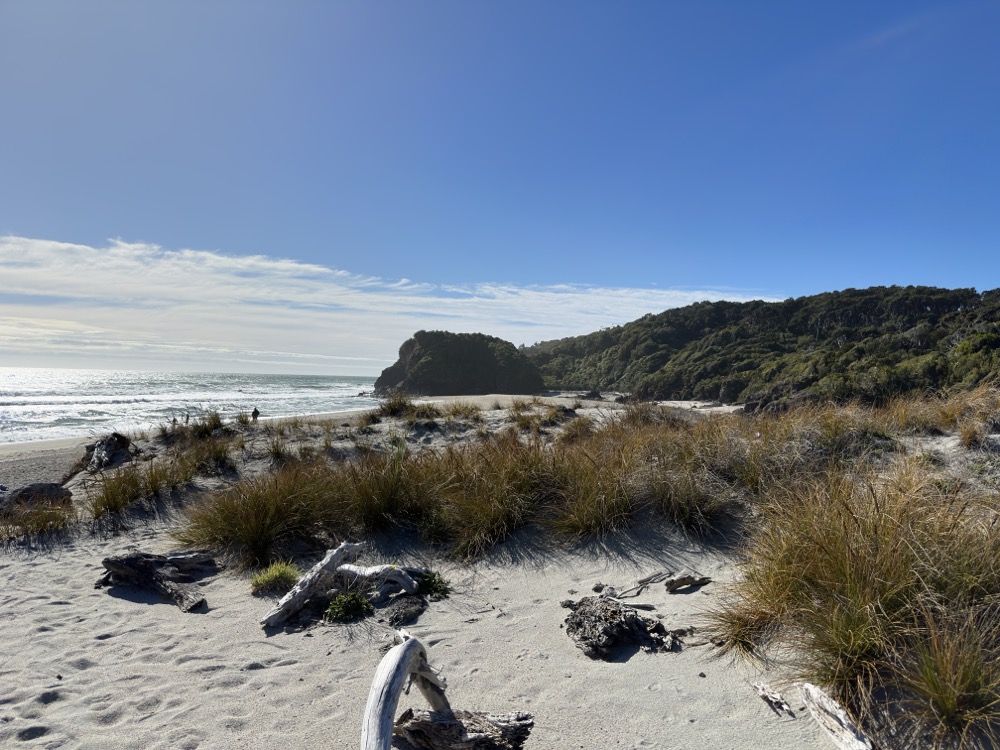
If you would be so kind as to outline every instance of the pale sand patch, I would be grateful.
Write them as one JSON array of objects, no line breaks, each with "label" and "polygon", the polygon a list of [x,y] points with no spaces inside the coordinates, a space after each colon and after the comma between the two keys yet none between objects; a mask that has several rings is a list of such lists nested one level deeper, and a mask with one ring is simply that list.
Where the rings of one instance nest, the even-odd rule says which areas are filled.
[{"label": "pale sand patch", "polygon": [[[257,624],[272,602],[251,596],[245,575],[227,570],[203,585],[210,611],[190,615],[150,594],[125,588],[94,590],[102,557],[132,548],[164,552],[172,545],[162,525],[107,539],[84,537],[45,552],[6,551],[0,563],[1,619],[6,647],[0,659],[0,744],[5,746],[83,748],[356,748],[365,702],[387,627],[370,620],[355,626],[318,626],[303,632],[264,633]],[[711,645],[690,645],[679,653],[635,654],[619,664],[591,660],[576,648],[560,626],[567,613],[559,601],[588,595],[597,581],[624,586],[655,570],[690,568],[725,581],[733,572],[727,557],[677,538],[622,534],[600,546],[551,554],[514,541],[487,560],[471,566],[435,561],[456,587],[450,599],[433,604],[410,631],[427,645],[431,662],[448,678],[448,695],[456,708],[497,712],[527,710],[536,716],[528,748],[820,748],[829,746],[793,691],[786,692],[799,717],[778,717],[755,695],[749,683],[760,676],[715,657]],[[670,595],[657,585],[637,600],[655,605],[669,627],[688,627],[719,592],[716,582],[694,594]],[[422,707],[416,691],[400,705]]]},{"label": "pale sand patch", "polygon": [[[0,620],[5,646],[0,653],[0,745],[8,747],[113,748],[357,748],[363,710],[387,627],[372,620],[353,626],[317,626],[302,632],[264,633],[257,623],[274,601],[251,596],[246,574],[228,569],[202,583],[209,611],[190,615],[154,595],[122,587],[94,590],[103,557],[133,549],[163,553],[173,547],[166,518],[115,536],[91,536],[88,530],[52,547],[10,546],[0,551]],[[382,539],[366,561],[419,562],[440,569],[456,588],[450,599],[435,603],[409,630],[427,645],[430,661],[449,680],[448,695],[455,708],[496,712],[529,711],[536,717],[528,748],[826,748],[829,742],[804,710],[796,690],[785,691],[798,718],[776,716],[749,684],[762,675],[714,656],[715,649],[696,633],[681,653],[635,654],[614,664],[587,659],[560,627],[568,613],[559,602],[588,595],[597,581],[623,587],[656,570],[695,570],[716,580],[696,593],[669,595],[660,584],[637,599],[655,606],[669,628],[697,625],[698,614],[719,597],[722,583],[736,575],[732,557],[679,536],[643,530],[620,534],[576,550],[544,548],[525,533],[472,566],[425,557],[427,550]],[[83,454],[83,440],[75,446],[44,447],[34,443],[0,454],[0,482],[20,460],[33,481],[60,476]],[[598,401],[580,412],[598,415],[616,406]],[[503,396],[466,397],[488,409]],[[422,707],[416,690],[399,707]],[[322,442],[322,429],[299,431]],[[765,680],[779,686],[779,675],[763,675]],[[330,415],[337,426],[351,417]],[[434,435],[435,444],[453,437]]]},{"label": "pale sand patch", "polygon": [[60,483],[66,478],[66,474],[76,461],[84,456],[86,444],[94,441],[90,439],[65,439],[24,443],[10,443],[0,444],[0,484],[12,490],[32,482],[43,482]]}]

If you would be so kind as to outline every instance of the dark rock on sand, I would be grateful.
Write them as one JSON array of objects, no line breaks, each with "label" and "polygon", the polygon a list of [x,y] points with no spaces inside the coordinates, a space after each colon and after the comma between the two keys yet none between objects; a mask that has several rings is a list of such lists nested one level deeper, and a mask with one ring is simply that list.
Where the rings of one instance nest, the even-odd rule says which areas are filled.
[{"label": "dark rock on sand", "polygon": [[579,601],[565,600],[560,605],[573,611],[565,619],[566,633],[587,656],[593,659],[610,660],[619,646],[635,645],[648,652],[679,650],[681,643],[681,631],[667,631],[662,622],[643,617],[632,608],[608,596],[585,597]]},{"label": "dark rock on sand", "polygon": [[427,609],[428,603],[424,597],[416,595],[405,595],[397,597],[383,609],[384,616],[389,624],[395,627],[411,624],[416,621],[423,612]]},{"label": "dark rock on sand", "polygon": [[376,395],[383,395],[396,391],[424,395],[480,395],[492,393],[515,394],[532,394],[541,391],[544,386],[538,368],[531,362],[511,343],[498,338],[481,334],[459,334],[442,331],[419,331],[400,347],[398,361],[383,371],[375,384]]}]

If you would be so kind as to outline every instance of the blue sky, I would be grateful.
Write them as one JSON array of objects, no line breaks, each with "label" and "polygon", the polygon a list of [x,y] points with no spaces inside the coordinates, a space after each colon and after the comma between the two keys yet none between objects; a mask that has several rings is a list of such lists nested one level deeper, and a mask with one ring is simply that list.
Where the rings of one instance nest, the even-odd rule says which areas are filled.
[{"label": "blue sky", "polygon": [[398,344],[416,329],[482,330],[521,343],[583,333],[698,299],[780,299],[851,287],[916,284],[985,289],[1000,287],[1000,59],[998,2],[746,2],[449,0],[337,2],[174,1],[163,3],[2,0],[0,14],[0,345],[6,364],[375,373],[393,360]]}]

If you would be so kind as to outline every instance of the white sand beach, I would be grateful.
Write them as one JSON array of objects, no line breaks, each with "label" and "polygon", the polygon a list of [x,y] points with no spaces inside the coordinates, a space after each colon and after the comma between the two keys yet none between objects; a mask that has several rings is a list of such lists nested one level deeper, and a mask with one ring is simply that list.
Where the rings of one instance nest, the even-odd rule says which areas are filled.
[{"label": "white sand beach", "polygon": [[[0,552],[0,614],[5,644],[0,656],[0,746],[15,748],[357,748],[365,704],[382,645],[391,637],[391,627],[370,617],[354,625],[323,624],[265,632],[258,623],[276,600],[252,595],[247,574],[230,567],[200,582],[208,611],[187,613],[153,593],[124,586],[94,589],[104,557],[132,550],[161,553],[177,547],[168,533],[177,519],[165,513],[118,533],[81,531],[69,539],[48,544],[11,543]],[[427,565],[441,571],[455,589],[449,598],[435,603],[408,630],[426,645],[430,662],[448,680],[447,694],[455,708],[503,713],[527,710],[536,721],[527,748],[821,748],[833,746],[804,709],[796,688],[784,685],[780,674],[756,673],[723,657],[696,630],[680,652],[649,654],[637,650],[611,662],[590,660],[567,636],[562,625],[568,613],[559,602],[584,597],[599,582],[625,588],[655,571],[695,571],[714,580],[691,594],[668,594],[661,584],[651,587],[635,601],[653,605],[668,628],[692,627],[736,571],[731,554],[693,542],[680,534],[646,529],[619,533],[571,549],[542,545],[528,532],[520,533],[483,559],[469,565],[438,557],[409,538],[376,537],[361,561]],[[8,447],[0,453],[0,482],[56,481],[82,453],[79,445]],[[761,679],[783,689],[796,717],[780,716],[755,694],[750,682]],[[424,707],[415,690],[399,706]]]}]

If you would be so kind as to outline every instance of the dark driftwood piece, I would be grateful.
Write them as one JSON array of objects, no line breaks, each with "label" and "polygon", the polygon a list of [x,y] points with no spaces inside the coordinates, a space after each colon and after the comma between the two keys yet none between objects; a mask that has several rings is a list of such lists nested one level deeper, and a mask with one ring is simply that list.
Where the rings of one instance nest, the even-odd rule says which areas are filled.
[{"label": "dark driftwood piece", "polygon": [[[420,642],[401,630],[396,633],[397,644],[383,658],[378,667],[369,694],[362,726],[361,750],[390,750],[393,734],[401,736],[420,750],[521,750],[533,726],[532,715],[524,713],[497,715],[453,710],[444,694],[445,683],[429,666],[425,649]],[[405,711],[397,721],[393,721],[399,698],[408,681],[413,681],[431,707],[431,711]]]},{"label": "dark driftwood piece", "polygon": [[621,645],[634,644],[649,652],[678,650],[682,644],[682,636],[689,634],[691,630],[680,630],[668,631],[662,622],[643,617],[636,612],[634,608],[612,597],[606,596],[585,597],[576,603],[567,599],[561,605],[572,610],[565,620],[567,634],[585,654],[591,658],[610,659],[614,648]]},{"label": "dark driftwood piece", "polygon": [[532,714],[520,712],[498,715],[457,710],[453,712],[453,718],[447,718],[433,712],[408,710],[402,714],[395,724],[394,731],[416,747],[426,750],[516,750],[523,747],[534,725]]},{"label": "dark driftwood piece", "polygon": [[95,582],[95,588],[119,584],[151,589],[175,602],[181,610],[188,612],[206,604],[205,599],[198,589],[190,584],[194,579],[193,572],[203,576],[216,572],[219,568],[208,553],[198,552],[162,555],[135,552],[106,558],[102,562],[107,572]]}]

